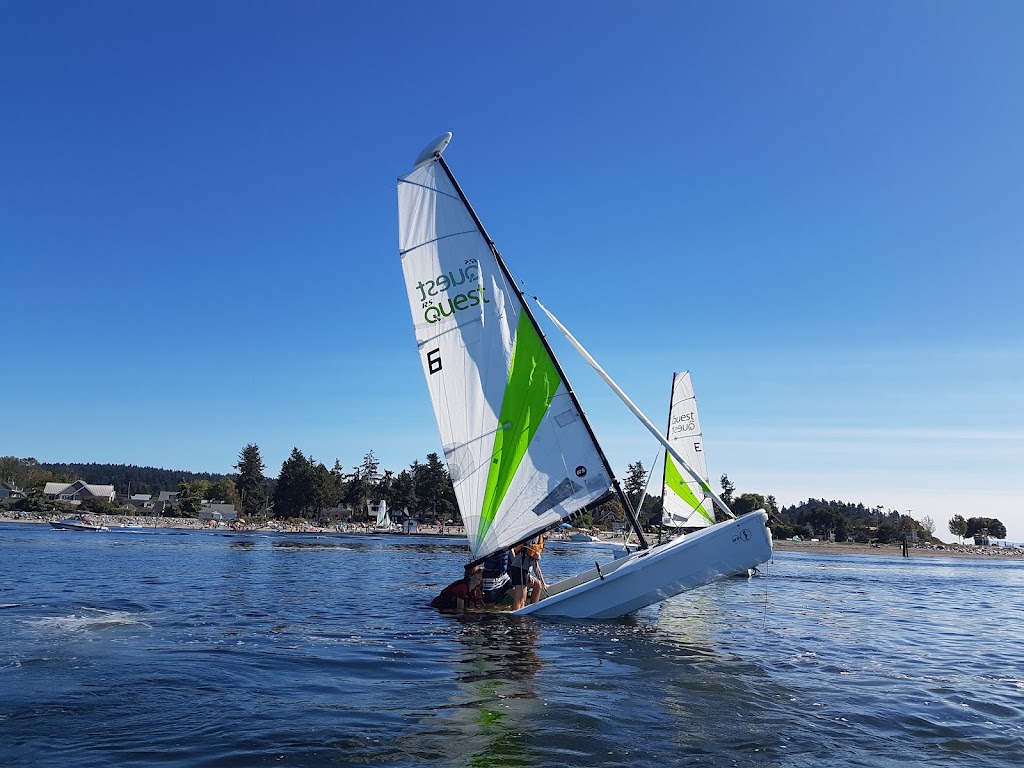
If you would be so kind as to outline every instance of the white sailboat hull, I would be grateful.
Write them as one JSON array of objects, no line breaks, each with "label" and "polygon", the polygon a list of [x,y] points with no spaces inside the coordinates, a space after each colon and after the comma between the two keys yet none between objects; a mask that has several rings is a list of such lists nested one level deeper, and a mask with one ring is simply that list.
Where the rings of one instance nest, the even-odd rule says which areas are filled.
[{"label": "white sailboat hull", "polygon": [[762,509],[646,550],[641,550],[601,567],[551,586],[549,596],[516,612],[519,615],[603,619],[620,617],[678,594],[757,567],[771,558],[772,546],[767,515]]}]

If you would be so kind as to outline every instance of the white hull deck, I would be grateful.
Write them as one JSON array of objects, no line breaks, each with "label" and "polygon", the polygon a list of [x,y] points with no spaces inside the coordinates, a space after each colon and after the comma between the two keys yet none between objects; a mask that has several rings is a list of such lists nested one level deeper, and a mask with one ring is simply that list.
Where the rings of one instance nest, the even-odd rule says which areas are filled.
[{"label": "white hull deck", "polygon": [[547,597],[516,612],[520,615],[603,619],[620,617],[683,592],[741,573],[767,562],[772,557],[772,544],[767,515],[762,509],[743,516],[670,541],[659,546],[636,552],[612,562],[550,586]]},{"label": "white hull deck", "polygon": [[95,532],[107,530],[105,526],[72,520],[65,520],[58,522],[49,522],[52,528],[58,530],[65,530]]}]

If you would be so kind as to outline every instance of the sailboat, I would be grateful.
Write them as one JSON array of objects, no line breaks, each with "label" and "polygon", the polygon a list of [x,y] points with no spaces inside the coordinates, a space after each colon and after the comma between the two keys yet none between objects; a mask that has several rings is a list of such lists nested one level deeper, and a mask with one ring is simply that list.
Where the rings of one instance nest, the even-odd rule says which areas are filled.
[{"label": "sailboat", "polygon": [[696,472],[696,477],[686,471],[666,452],[665,456],[662,500],[663,506],[663,525],[670,528],[697,529],[715,524],[714,508],[703,446],[702,432],[689,371],[673,374],[668,427],[665,434],[668,440]]},{"label": "sailboat", "polygon": [[381,499],[378,503],[375,510],[368,500],[367,504],[370,515],[376,514],[376,523],[372,530],[375,532],[392,532],[394,528],[385,500]]},{"label": "sailboat", "polygon": [[[473,563],[523,542],[609,500],[619,500],[639,543],[638,549],[616,560],[547,587],[542,599],[515,612],[522,615],[582,618],[615,618],[769,560],[772,549],[766,514],[762,509],[656,546],[650,546],[580,404],[524,296],[442,155],[452,136],[449,132],[428,145],[415,161],[412,171],[398,179],[400,255],[419,353]],[[550,311],[536,303],[688,474],[697,474]]]}]

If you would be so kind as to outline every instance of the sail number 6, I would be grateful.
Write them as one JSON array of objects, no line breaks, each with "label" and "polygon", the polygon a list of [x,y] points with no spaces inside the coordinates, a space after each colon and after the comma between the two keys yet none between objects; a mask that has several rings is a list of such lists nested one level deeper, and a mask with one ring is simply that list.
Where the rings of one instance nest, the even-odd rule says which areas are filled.
[{"label": "sail number 6", "polygon": [[440,348],[433,349],[427,353],[428,373],[432,375],[442,370],[442,365],[440,357]]}]

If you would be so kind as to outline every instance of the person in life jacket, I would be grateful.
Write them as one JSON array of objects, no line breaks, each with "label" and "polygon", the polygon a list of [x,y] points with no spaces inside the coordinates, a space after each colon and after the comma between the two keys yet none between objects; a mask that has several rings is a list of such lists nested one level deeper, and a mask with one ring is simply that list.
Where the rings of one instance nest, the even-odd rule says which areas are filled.
[{"label": "person in life jacket", "polygon": [[491,606],[502,603],[506,595],[512,588],[510,577],[507,572],[508,562],[508,551],[498,551],[487,557],[482,563],[483,570],[482,577],[482,588],[485,604]]},{"label": "person in life jacket", "polygon": [[480,588],[483,570],[482,565],[466,566],[465,574],[463,578],[445,587],[438,596],[431,601],[430,606],[439,610],[461,612],[471,608],[482,608],[484,604],[483,596]]},{"label": "person in life jacket", "polygon": [[541,598],[543,589],[546,585],[539,563],[544,547],[543,535],[539,535],[513,548],[508,571],[513,589],[513,598],[512,609],[517,610],[524,607],[529,593],[530,604],[538,602]]}]

